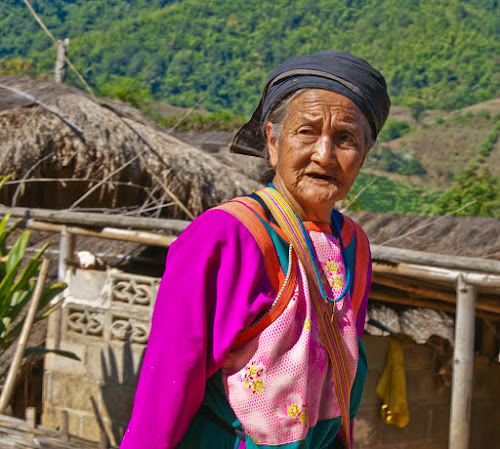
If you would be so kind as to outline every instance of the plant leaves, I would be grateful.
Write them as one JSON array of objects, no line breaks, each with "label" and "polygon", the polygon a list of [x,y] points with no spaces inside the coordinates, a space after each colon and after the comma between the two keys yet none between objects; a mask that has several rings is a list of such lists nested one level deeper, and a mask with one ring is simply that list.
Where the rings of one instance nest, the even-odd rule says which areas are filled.
[{"label": "plant leaves", "polygon": [[[67,284],[63,282],[58,282],[44,288],[40,301],[39,309],[42,309],[47,306],[48,303],[59,294],[63,292],[67,288]],[[62,301],[58,301],[57,305]]]},{"label": "plant leaves", "polygon": [[21,235],[16,241],[13,246],[10,250],[6,261],[4,267],[5,273],[7,273],[15,267],[19,266],[24,256],[30,235],[30,231],[24,231]]}]

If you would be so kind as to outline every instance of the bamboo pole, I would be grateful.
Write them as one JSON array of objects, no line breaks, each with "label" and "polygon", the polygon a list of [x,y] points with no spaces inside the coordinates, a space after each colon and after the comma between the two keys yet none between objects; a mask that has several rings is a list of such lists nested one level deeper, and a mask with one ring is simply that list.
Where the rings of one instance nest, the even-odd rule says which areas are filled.
[{"label": "bamboo pole", "polygon": [[[88,229],[48,223],[32,220],[27,220],[25,224],[25,228],[55,233],[62,232],[65,227],[67,233],[74,235],[93,237],[115,240],[128,241],[148,245],[164,247],[168,247],[176,240],[177,236],[166,236],[148,232],[111,228],[104,228],[99,231],[88,230]],[[64,257],[67,261],[72,259],[62,247],[60,257]],[[64,272],[64,267],[61,268]]]},{"label": "bamboo pole", "polygon": [[75,242],[74,235],[69,232],[67,226],[61,226],[60,233],[61,237],[60,244],[60,249],[58,265],[58,282],[65,282],[67,271],[68,261],[73,260]]},{"label": "bamboo pole", "polygon": [[[416,286],[404,281],[386,278],[381,276],[378,274],[374,274],[372,278],[372,284],[378,284],[405,291],[416,296],[426,298],[443,301],[452,304],[456,304],[456,295],[442,291],[424,287]],[[493,301],[483,298],[478,298],[476,302],[476,308],[485,311],[500,314],[500,305],[497,301]]]},{"label": "bamboo pole", "polygon": [[457,309],[455,331],[455,343],[453,361],[453,375],[450,419],[449,440],[449,449],[469,449],[470,425],[470,415],[474,358],[474,337],[475,319],[474,312],[476,297],[476,289],[466,283],[463,276],[459,276],[457,282]]},{"label": "bamboo pole", "polygon": [[190,223],[189,221],[170,219],[158,219],[147,217],[132,217],[120,215],[113,215],[97,213],[90,213],[74,212],[66,210],[55,210],[47,209],[12,207],[13,208],[0,205],[0,215],[11,214],[12,217],[28,218],[62,224],[95,227],[104,227],[129,228],[147,230],[162,230],[177,234],[183,231]]},{"label": "bamboo pole", "polygon": [[43,258],[39,275],[35,287],[28,312],[20,334],[17,347],[3,388],[0,397],[0,414],[4,413],[10,399],[14,386],[16,375],[24,353],[31,328],[33,324],[41,297],[45,280],[49,266],[49,259]]},{"label": "bamboo pole", "polygon": [[[454,314],[456,313],[456,307],[451,305],[440,303],[442,302],[421,299],[411,298],[404,296],[396,296],[392,293],[382,292],[372,289],[369,295],[370,299],[391,303],[411,306],[416,307],[420,307],[443,311]],[[499,315],[490,313],[476,311],[474,316],[481,318],[497,320]]]},{"label": "bamboo pole", "polygon": [[451,284],[455,284],[460,273],[463,273],[464,279],[467,283],[475,286],[492,287],[490,288],[500,289],[500,275],[475,272],[466,272],[460,271],[421,265],[400,263],[396,265],[373,262],[373,272],[379,274],[390,274],[400,276],[406,276],[410,278],[444,282]]},{"label": "bamboo pole", "polygon": [[369,297],[372,299],[393,303],[402,304],[417,307],[422,307],[445,311],[451,313],[455,313],[455,307],[450,305],[428,300],[412,298],[394,295],[393,293],[382,292],[372,289],[370,292]]},{"label": "bamboo pole", "polygon": [[376,261],[381,260],[393,263],[402,263],[422,265],[431,265],[434,267],[443,267],[449,269],[453,269],[471,271],[471,266],[476,271],[482,271],[490,273],[500,274],[500,261],[478,258],[453,256],[417,251],[375,245],[371,245],[372,259]]}]

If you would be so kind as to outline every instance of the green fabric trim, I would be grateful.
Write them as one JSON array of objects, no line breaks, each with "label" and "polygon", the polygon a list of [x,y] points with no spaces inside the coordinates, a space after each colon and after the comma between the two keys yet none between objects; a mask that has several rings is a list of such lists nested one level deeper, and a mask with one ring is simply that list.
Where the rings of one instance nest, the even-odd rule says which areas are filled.
[{"label": "green fabric trim", "polygon": [[356,246],[356,235],[355,233],[352,240],[349,244],[345,249],[347,259],[347,263],[351,274],[352,276],[352,280],[351,285],[349,291],[352,296],[352,291],[355,280],[355,268]]},{"label": "green fabric trim", "polygon": [[280,264],[285,274],[288,272],[289,257],[289,244],[282,238],[279,235],[270,225],[257,214],[256,214],[261,221],[265,227],[273,243],[277,253]]},{"label": "green fabric trim", "polygon": [[358,353],[359,354],[357,370],[355,379],[351,390],[350,403],[350,419],[352,420],[356,415],[359,409],[364,389],[367,376],[368,368],[368,362],[365,347],[360,337],[357,337],[359,350]]}]

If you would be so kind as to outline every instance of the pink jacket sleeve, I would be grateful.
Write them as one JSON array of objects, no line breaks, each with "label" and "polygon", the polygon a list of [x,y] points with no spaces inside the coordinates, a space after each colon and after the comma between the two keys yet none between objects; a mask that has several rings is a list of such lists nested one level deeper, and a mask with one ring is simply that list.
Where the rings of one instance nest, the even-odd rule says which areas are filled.
[{"label": "pink jacket sleeve", "polygon": [[173,449],[183,436],[203,399],[206,380],[221,367],[238,333],[250,325],[257,315],[270,307],[276,294],[267,278],[262,254],[256,242],[246,227],[228,213],[220,210],[212,210],[203,214],[190,225],[169,249],[165,272],[160,285],[152,321],[152,327],[138,385],[131,419],[120,447],[122,449]]}]

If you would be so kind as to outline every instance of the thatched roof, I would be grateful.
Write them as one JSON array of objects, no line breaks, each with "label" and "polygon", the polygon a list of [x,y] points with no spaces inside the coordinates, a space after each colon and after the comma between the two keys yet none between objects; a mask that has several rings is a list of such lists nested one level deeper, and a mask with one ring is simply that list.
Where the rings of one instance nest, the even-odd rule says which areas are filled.
[{"label": "thatched roof", "polygon": [[476,217],[420,216],[361,212],[351,213],[351,218],[360,224],[369,237],[371,244],[455,256],[466,256],[487,259],[500,260],[500,220],[495,218]]},{"label": "thatched roof", "polygon": [[[208,154],[173,137],[163,128],[132,107],[117,101],[93,98],[75,88],[47,80],[0,76],[0,158],[1,174],[13,174],[14,179],[28,178],[16,196],[12,186],[2,192],[3,202],[9,204],[8,200],[16,199],[16,205],[35,205],[48,208],[67,208],[91,187],[127,163],[126,167],[108,179],[106,183],[78,206],[107,208],[143,206],[148,209],[176,202],[175,197],[195,216],[225,200],[258,187],[258,183],[212,157]],[[175,205],[165,209],[161,216],[186,217],[180,208]],[[38,103],[12,90],[17,89],[34,97]],[[58,183],[54,178],[64,179]]]}]

